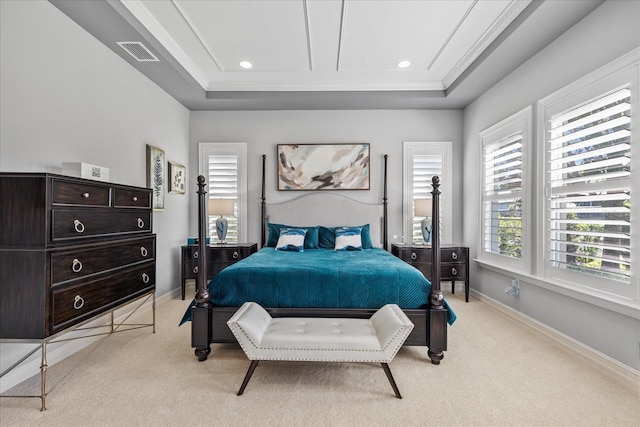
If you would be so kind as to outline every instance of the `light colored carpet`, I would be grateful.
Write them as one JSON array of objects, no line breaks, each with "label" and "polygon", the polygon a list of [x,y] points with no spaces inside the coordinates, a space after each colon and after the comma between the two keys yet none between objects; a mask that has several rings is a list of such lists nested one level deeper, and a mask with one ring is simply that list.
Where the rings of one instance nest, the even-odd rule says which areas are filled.
[{"label": "light colored carpet", "polygon": [[[462,294],[446,295],[460,318],[449,330],[449,348],[440,366],[429,364],[424,347],[404,347],[390,365],[404,399],[397,400],[379,364],[281,362],[263,362],[259,364],[243,396],[235,396],[250,362],[236,345],[214,345],[208,361],[198,363],[190,346],[190,329],[188,325],[177,327],[187,303],[178,299],[163,302],[157,306],[157,334],[144,329],[109,336],[49,369],[49,383],[52,388],[47,399],[47,411],[40,412],[38,399],[0,399],[0,426],[223,426],[246,425],[273,426],[413,426],[439,425],[484,426],[640,426],[640,390],[613,377],[554,342],[474,299],[465,305]],[[39,393],[39,382],[32,378],[9,392]]]}]

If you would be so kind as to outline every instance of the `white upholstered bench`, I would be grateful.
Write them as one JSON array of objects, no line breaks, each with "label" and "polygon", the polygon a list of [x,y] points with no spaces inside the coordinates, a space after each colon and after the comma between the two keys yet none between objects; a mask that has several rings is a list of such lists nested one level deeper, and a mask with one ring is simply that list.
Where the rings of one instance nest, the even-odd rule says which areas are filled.
[{"label": "white upholstered bench", "polygon": [[272,318],[266,310],[256,303],[248,302],[240,307],[227,323],[247,356],[252,362],[237,395],[242,395],[257,365],[260,360],[289,361],[354,362],[375,362],[381,364],[397,398],[402,398],[388,366],[412,330],[414,325],[400,308],[394,304],[388,304],[378,310],[368,319],[338,318],[306,318],[286,317]]}]

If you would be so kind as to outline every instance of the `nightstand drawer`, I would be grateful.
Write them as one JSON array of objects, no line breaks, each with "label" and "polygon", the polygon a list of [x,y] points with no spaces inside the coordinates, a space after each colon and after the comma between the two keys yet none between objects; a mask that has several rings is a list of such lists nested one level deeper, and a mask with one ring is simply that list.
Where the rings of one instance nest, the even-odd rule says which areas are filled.
[{"label": "nightstand drawer", "polygon": [[[441,280],[465,280],[467,277],[466,270],[466,266],[463,264],[441,264],[440,268],[440,272]],[[424,276],[430,279],[432,274],[431,267],[431,263],[419,263],[415,264],[411,263],[413,266],[422,272]]]},{"label": "nightstand drawer", "polygon": [[409,263],[424,263],[431,262],[431,247],[425,247],[423,248],[419,247],[404,247],[399,249],[397,256],[401,259]]},{"label": "nightstand drawer", "polygon": [[452,262],[466,263],[468,261],[467,258],[468,251],[463,248],[451,248],[447,247],[445,248],[441,248],[441,263]]}]

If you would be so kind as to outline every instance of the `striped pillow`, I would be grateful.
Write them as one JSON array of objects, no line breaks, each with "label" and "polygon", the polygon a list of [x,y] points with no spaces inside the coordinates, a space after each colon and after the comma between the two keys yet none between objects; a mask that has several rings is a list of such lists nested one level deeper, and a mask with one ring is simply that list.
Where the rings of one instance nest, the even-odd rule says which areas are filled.
[{"label": "striped pillow", "polygon": [[292,228],[281,228],[279,236],[275,249],[277,250],[286,251],[293,251],[304,252],[304,241],[307,230],[306,229]]},{"label": "striped pillow", "polygon": [[335,227],[335,245],[334,250],[340,251],[347,250],[362,250],[362,240],[361,235],[362,227],[343,227]]}]

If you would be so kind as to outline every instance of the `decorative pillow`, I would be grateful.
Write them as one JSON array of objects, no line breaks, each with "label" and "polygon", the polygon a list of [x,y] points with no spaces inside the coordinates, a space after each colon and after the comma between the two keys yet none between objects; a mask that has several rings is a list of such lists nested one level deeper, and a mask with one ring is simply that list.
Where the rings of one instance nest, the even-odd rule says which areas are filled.
[{"label": "decorative pillow", "polygon": [[[325,248],[334,249],[336,236],[335,235],[335,227],[329,227],[319,226],[319,230],[318,245],[319,248]],[[361,227],[361,231],[362,249],[372,249],[373,246],[371,238],[370,225],[366,224]]]},{"label": "decorative pillow", "polygon": [[290,228],[281,228],[280,231],[278,240],[275,249],[277,250],[290,251],[294,251],[303,252],[304,248],[304,243],[305,237],[307,230],[299,228],[298,229]]},{"label": "decorative pillow", "polygon": [[[312,227],[303,227],[291,226],[282,224],[268,223],[268,237],[265,247],[276,247],[280,234],[281,229],[285,228],[306,229],[306,234],[304,240],[304,249],[318,249],[318,242],[319,228],[318,226]],[[333,245],[330,247],[333,248]]]},{"label": "decorative pillow", "polygon": [[345,250],[363,250],[361,237],[362,227],[335,227],[335,249],[340,251]]}]

